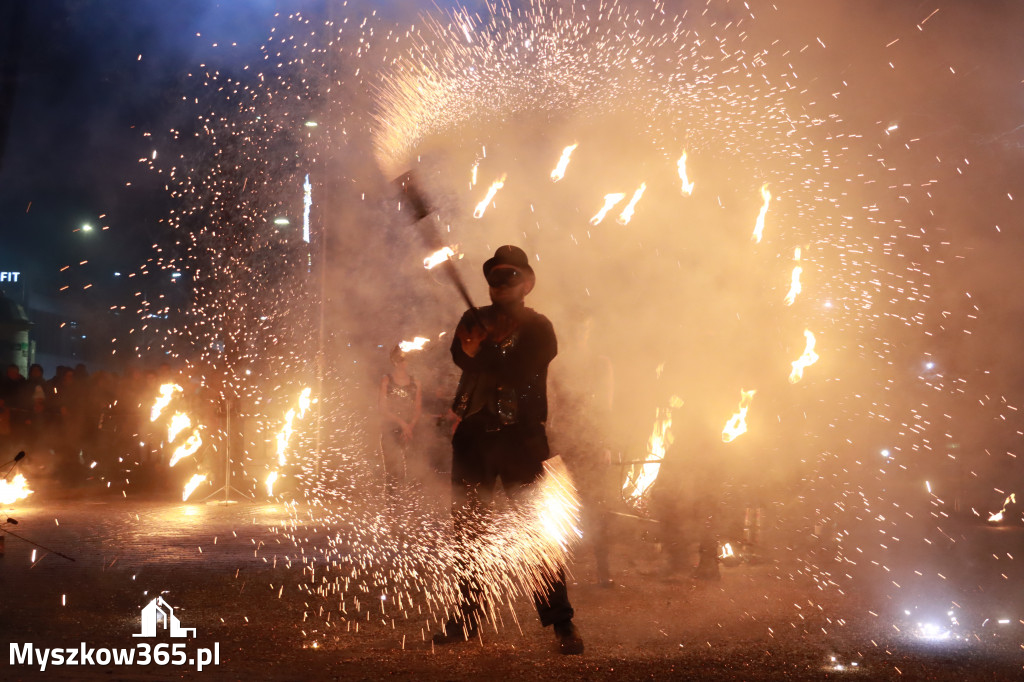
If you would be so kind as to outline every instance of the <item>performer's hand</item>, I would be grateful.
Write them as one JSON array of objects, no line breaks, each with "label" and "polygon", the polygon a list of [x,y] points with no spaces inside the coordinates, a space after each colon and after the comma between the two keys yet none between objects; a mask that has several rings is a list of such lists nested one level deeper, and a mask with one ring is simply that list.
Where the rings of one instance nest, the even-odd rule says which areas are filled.
[{"label": "performer's hand", "polygon": [[478,325],[474,325],[468,329],[461,326],[457,333],[464,353],[473,358],[479,351],[481,343],[487,338],[487,331]]}]

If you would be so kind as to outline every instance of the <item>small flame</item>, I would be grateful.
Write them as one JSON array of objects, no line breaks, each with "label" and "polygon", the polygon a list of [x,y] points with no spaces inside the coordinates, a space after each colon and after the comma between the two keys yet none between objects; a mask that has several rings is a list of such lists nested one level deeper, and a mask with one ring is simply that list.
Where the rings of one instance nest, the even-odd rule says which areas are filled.
[{"label": "small flame", "polygon": [[640,187],[635,191],[630,201],[620,214],[617,220],[620,224],[625,225],[629,223],[633,215],[635,207],[646,190],[646,183],[641,183]]},{"label": "small flame", "polygon": [[172,443],[182,431],[192,426],[191,420],[187,414],[178,412],[172,417],[168,426],[168,443]]},{"label": "small flame", "polygon": [[288,410],[285,417],[285,422],[281,429],[276,436],[278,460],[279,466],[284,466],[286,459],[286,455],[288,443],[293,432],[293,423],[297,411],[293,408]]},{"label": "small flame", "polygon": [[988,522],[997,523],[1002,521],[1007,507],[1011,503],[1015,503],[1015,493],[1011,493],[1004,501],[1002,508],[999,512],[994,513],[988,518]]},{"label": "small flame", "polygon": [[805,330],[804,334],[806,341],[805,350],[799,359],[791,363],[792,370],[789,376],[789,383],[793,384],[797,383],[802,379],[804,369],[818,361],[819,357],[814,351],[815,343],[815,337],[809,330]]},{"label": "small flame", "polygon": [[455,252],[451,247],[445,246],[424,259],[424,267],[429,270],[447,261],[455,256]]},{"label": "small flame", "polygon": [[722,432],[722,441],[728,444],[747,431],[746,416],[750,405],[757,390],[752,390],[748,391],[741,389],[741,398],[737,412],[733,414],[726,424]]},{"label": "small flame", "polygon": [[273,486],[278,478],[278,472],[273,470],[268,476],[265,482],[267,488],[267,492],[268,496],[273,496]]},{"label": "small flame", "polygon": [[11,504],[26,497],[34,492],[28,486],[27,481],[23,474],[20,473],[15,475],[11,481],[0,478],[0,504]]},{"label": "small flame", "polygon": [[405,353],[422,350],[429,341],[429,338],[417,336],[411,341],[403,341],[398,344],[401,351]]},{"label": "small flame", "polygon": [[735,553],[730,543],[725,543],[721,548],[720,558],[724,559],[734,557]]},{"label": "small flame", "polygon": [[762,235],[764,227],[765,219],[772,196],[767,187],[767,183],[761,186],[761,195],[764,201],[758,216],[753,234],[753,238],[756,243],[760,243],[762,239]]},{"label": "small flame", "polygon": [[682,184],[682,193],[688,196],[692,194],[694,187],[694,183],[689,181],[686,168],[686,163],[687,155],[685,150],[677,163],[679,176]]},{"label": "small flame", "polygon": [[472,166],[471,173],[471,179],[470,188],[474,187],[477,183],[478,176],[479,160]]},{"label": "small flame", "polygon": [[174,466],[182,459],[194,455],[203,444],[199,431],[195,429],[187,440],[174,451],[169,462],[170,467]]},{"label": "small flame", "polygon": [[794,254],[794,260],[798,264],[793,267],[791,278],[791,286],[785,298],[785,302],[787,306],[792,306],[795,301],[797,296],[801,293],[802,289],[800,278],[802,273],[802,267],[799,265],[801,257],[801,249],[797,247]]},{"label": "small flame", "polygon": [[559,161],[556,167],[550,174],[552,181],[557,182],[563,178],[567,167],[569,163],[571,155],[578,145],[575,143],[564,148]]},{"label": "small flame", "polygon": [[672,418],[671,410],[667,409],[663,412],[658,408],[651,436],[649,437],[646,461],[640,466],[639,471],[628,476],[623,488],[626,489],[632,486],[632,490],[629,496],[633,502],[638,502],[644,495],[657,478],[660,471],[660,466],[667,450],[674,440],[671,432]]},{"label": "small flame", "polygon": [[311,396],[311,387],[305,387],[300,393],[298,400],[299,414],[299,418],[303,418],[310,407],[312,403]]},{"label": "small flame", "polygon": [[605,195],[604,200],[604,205],[599,212],[590,219],[590,223],[593,225],[598,225],[604,218],[609,211],[620,201],[625,197],[625,193],[613,193]]},{"label": "small flame", "polygon": [[200,474],[194,474],[184,488],[182,497],[183,501],[187,501],[188,499],[198,486],[206,480],[206,475]]},{"label": "small flame", "polygon": [[162,412],[171,401],[175,393],[179,393],[183,392],[182,387],[176,384],[168,383],[160,386],[160,394],[154,403],[151,410],[151,422],[156,421]]},{"label": "small flame", "polygon": [[473,213],[474,217],[478,219],[483,217],[487,208],[499,189],[503,188],[507,175],[502,175],[502,177],[492,183],[484,199],[478,203]]}]

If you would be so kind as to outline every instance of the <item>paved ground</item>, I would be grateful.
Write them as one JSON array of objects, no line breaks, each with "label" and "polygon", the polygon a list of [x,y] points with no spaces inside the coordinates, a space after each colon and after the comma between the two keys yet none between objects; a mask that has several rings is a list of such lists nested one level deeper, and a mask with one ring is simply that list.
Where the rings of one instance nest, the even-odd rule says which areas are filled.
[{"label": "paved ground", "polygon": [[296,551],[270,529],[288,517],[281,506],[261,504],[213,505],[108,499],[34,503],[0,510],[0,521],[12,516],[20,523],[3,527],[76,559],[72,562],[38,549],[7,535],[5,555],[0,560],[0,632],[5,640],[40,647],[132,647],[140,642],[140,608],[161,591],[184,627],[197,628],[196,647],[220,646],[220,665],[197,673],[188,667],[52,667],[42,673],[22,665],[12,666],[5,652],[0,679],[489,679],[715,679],[728,680],[857,678],[862,679],[1024,679],[1024,623],[964,628],[964,640],[918,638],[872,590],[822,591],[796,573],[795,551],[765,546],[766,563],[722,568],[722,581],[707,583],[663,572],[664,556],[634,527],[621,528],[613,557],[614,587],[595,586],[592,562],[585,546],[579,550],[570,591],[587,648],[583,657],[561,657],[552,652],[551,633],[540,628],[528,602],[515,604],[519,627],[508,616],[502,628],[485,631],[480,640],[434,650],[422,622],[393,622],[367,616],[315,634],[306,615],[317,603],[299,589],[301,570],[286,567],[284,557]]}]

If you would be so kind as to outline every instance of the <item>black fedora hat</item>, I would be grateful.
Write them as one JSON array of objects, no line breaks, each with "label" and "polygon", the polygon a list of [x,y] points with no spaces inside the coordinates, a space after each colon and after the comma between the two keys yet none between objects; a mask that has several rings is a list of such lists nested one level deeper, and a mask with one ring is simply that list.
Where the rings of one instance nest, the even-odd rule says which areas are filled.
[{"label": "black fedora hat", "polygon": [[492,268],[501,265],[508,265],[529,273],[530,275],[535,277],[535,273],[529,264],[527,254],[521,249],[513,245],[503,245],[496,250],[494,256],[483,263],[483,272],[486,277]]}]

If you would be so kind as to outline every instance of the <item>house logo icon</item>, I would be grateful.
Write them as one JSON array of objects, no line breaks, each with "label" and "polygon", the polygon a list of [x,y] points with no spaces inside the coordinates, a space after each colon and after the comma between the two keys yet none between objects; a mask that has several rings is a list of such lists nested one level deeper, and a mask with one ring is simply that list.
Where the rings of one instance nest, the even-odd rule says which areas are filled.
[{"label": "house logo icon", "polygon": [[136,637],[157,637],[158,625],[162,624],[162,630],[169,630],[171,638],[184,638],[196,635],[196,628],[182,628],[178,619],[173,613],[173,608],[162,597],[158,596],[148,603],[141,611],[142,632],[131,636]]}]

